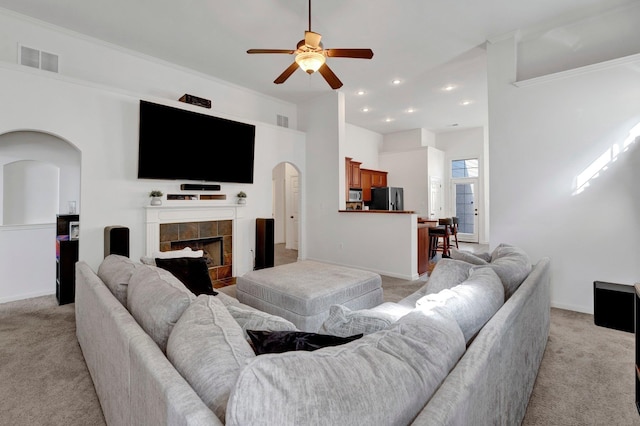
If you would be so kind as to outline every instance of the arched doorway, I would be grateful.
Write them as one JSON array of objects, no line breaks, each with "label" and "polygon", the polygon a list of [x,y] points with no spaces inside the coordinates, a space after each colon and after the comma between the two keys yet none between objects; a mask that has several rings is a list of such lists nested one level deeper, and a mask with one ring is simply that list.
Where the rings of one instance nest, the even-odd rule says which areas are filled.
[{"label": "arched doorway", "polygon": [[276,247],[276,264],[281,263],[287,263],[298,258],[300,230],[300,175],[298,169],[292,164],[287,162],[283,162],[274,167],[272,174],[272,216],[274,219],[274,240]]}]

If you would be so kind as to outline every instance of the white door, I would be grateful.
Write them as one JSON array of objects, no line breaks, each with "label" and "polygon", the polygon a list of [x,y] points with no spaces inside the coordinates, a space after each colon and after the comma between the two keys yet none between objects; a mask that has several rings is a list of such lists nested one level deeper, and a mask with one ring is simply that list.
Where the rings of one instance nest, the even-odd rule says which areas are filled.
[{"label": "white door", "polygon": [[428,205],[430,219],[437,219],[442,217],[443,211],[442,181],[440,177],[429,176],[429,181],[430,188],[429,201],[429,207]]},{"label": "white door", "polygon": [[458,240],[466,242],[478,242],[478,226],[479,222],[478,217],[478,189],[479,187],[477,178],[468,178],[464,179],[452,179],[452,195],[454,216],[458,217],[459,224],[458,227]]},{"label": "white door", "polygon": [[289,184],[289,188],[287,200],[287,225],[286,248],[289,249],[298,250],[298,242],[299,212],[299,176],[296,174],[292,174],[288,180]]}]

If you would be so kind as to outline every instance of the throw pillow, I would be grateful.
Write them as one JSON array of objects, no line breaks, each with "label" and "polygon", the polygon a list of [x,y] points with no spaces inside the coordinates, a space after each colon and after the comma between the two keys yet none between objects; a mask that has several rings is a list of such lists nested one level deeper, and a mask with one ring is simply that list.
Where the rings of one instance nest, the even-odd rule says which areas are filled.
[{"label": "throw pillow", "polygon": [[185,247],[184,249],[176,250],[165,251],[161,251],[153,252],[151,257],[146,256],[142,256],[140,259],[141,263],[156,266],[155,261],[156,258],[161,258],[165,259],[169,258],[190,257],[203,257],[205,251],[199,250],[194,251],[189,247]]},{"label": "throw pillow", "polygon": [[274,315],[249,307],[245,307],[238,305],[229,305],[225,304],[224,300],[221,300],[231,315],[241,328],[245,334],[246,339],[250,340],[246,330],[288,331],[299,331],[295,325],[289,321],[281,317]]},{"label": "throw pillow", "polygon": [[465,341],[467,344],[504,304],[504,290],[501,280],[492,268],[477,266],[472,269],[469,278],[460,284],[450,289],[445,289],[435,294],[426,295],[417,301],[416,306],[420,309],[428,309],[440,305],[446,307],[456,320],[465,337]]},{"label": "throw pillow", "polygon": [[308,332],[296,331],[275,331],[253,330],[246,330],[253,344],[256,355],[271,353],[280,353],[292,351],[313,351],[325,347],[341,345],[363,337],[362,334],[346,337],[333,336]]},{"label": "throw pillow", "polygon": [[200,295],[185,311],[173,328],[167,344],[167,357],[176,369],[187,381],[206,405],[224,422],[227,402],[231,390],[241,370],[255,355],[241,329],[218,298],[207,295]]},{"label": "throw pillow", "polygon": [[469,276],[469,271],[474,265],[469,263],[448,258],[443,258],[437,262],[428,280],[425,294],[437,293],[444,289],[448,289],[457,285],[466,280]]},{"label": "throw pillow", "polygon": [[139,265],[136,264],[127,257],[113,254],[106,257],[102,262],[99,267],[97,275],[102,280],[112,293],[120,302],[123,306],[127,307],[127,288],[132,275],[135,270]]},{"label": "throw pillow", "polygon": [[128,309],[136,321],[155,342],[164,353],[168,338],[176,322],[196,296],[186,288],[184,284],[169,272],[157,267],[145,265],[140,265],[133,273],[127,287],[127,299]]},{"label": "throw pillow", "polygon": [[394,316],[388,313],[367,309],[358,310],[354,311],[345,306],[339,305],[332,305],[330,309],[329,317],[325,321],[319,331],[323,333],[337,336],[344,337],[360,334],[366,335],[386,328],[395,322],[401,316]]},{"label": "throw pillow", "polygon": [[195,258],[183,257],[181,258],[168,258],[170,259],[156,258],[155,261],[157,266],[170,272],[177,278],[192,292],[196,295],[204,294],[213,295],[219,294],[213,290],[212,284],[205,258],[203,257]]},{"label": "throw pillow", "polygon": [[500,278],[504,286],[506,300],[515,292],[531,271],[532,265],[528,255],[520,248],[507,244],[501,244],[492,252],[491,261],[489,265],[497,274]]},{"label": "throw pillow", "polygon": [[486,259],[487,255],[490,260],[490,255],[487,254],[482,256],[468,251],[454,249],[450,249],[450,257],[453,259],[463,261],[477,265],[485,265],[489,262]]}]

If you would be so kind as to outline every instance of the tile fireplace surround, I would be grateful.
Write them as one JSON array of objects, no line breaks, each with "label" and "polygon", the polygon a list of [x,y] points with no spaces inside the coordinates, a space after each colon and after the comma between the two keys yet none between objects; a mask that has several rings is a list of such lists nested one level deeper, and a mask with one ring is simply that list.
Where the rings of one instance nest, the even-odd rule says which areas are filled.
[{"label": "tile fireplace surround", "polygon": [[234,283],[236,274],[236,269],[233,259],[237,258],[237,245],[234,241],[237,235],[236,228],[236,219],[241,218],[244,211],[242,207],[223,205],[188,206],[182,205],[146,206],[146,255],[151,257],[153,252],[181,248],[188,245],[195,249],[201,249],[199,240],[206,244],[219,239],[221,253],[210,254],[211,257],[220,258],[221,262],[214,260],[210,265],[209,271],[214,287],[218,287]]}]

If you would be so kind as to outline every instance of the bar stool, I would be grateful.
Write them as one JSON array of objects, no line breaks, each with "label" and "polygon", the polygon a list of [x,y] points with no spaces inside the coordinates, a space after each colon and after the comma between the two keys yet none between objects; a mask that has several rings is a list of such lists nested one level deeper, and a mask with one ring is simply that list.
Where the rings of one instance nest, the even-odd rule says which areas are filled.
[{"label": "bar stool", "polygon": [[[450,218],[442,218],[438,220],[438,226],[429,228],[430,248],[430,258],[434,257],[438,251],[442,252],[444,257],[449,255],[449,239],[451,235],[451,228],[453,224],[453,220]],[[440,239],[442,239],[442,243],[440,243]]]},{"label": "bar stool", "polygon": [[458,217],[452,217],[452,222],[451,233],[453,238],[454,238],[456,250],[457,249],[459,248],[457,235],[458,233],[458,225],[459,221]]}]

